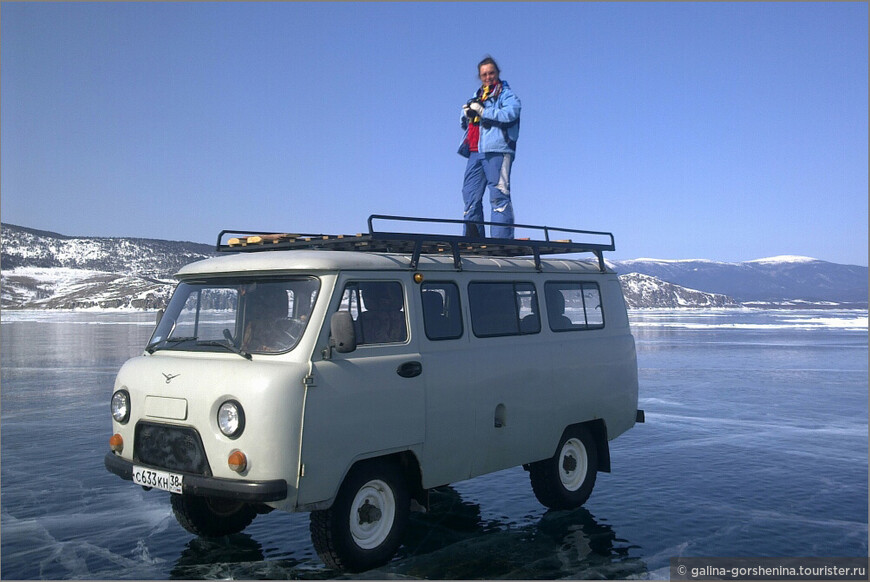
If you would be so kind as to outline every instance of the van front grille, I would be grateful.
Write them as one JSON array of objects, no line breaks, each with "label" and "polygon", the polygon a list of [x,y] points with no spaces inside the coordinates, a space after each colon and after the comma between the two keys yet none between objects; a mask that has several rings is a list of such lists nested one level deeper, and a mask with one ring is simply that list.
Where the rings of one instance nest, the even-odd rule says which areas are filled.
[{"label": "van front grille", "polygon": [[134,448],[134,460],[149,465],[170,470],[197,474],[207,476],[212,475],[200,436],[195,429],[188,427],[182,427],[141,421],[136,425]]}]

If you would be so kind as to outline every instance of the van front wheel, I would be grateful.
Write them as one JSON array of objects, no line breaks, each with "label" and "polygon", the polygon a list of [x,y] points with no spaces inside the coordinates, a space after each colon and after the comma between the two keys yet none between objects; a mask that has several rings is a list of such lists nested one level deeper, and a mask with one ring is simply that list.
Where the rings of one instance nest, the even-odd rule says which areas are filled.
[{"label": "van front wheel", "polygon": [[567,430],[560,442],[555,455],[551,458],[533,463],[529,465],[530,480],[536,497],[545,506],[552,509],[571,509],[581,506],[591,494],[596,479],[598,462],[596,444],[590,432],[582,426]]},{"label": "van front wheel", "polygon": [[204,537],[220,537],[241,532],[253,521],[257,514],[257,510],[250,504],[238,501],[189,495],[171,494],[171,505],[175,516],[180,525],[189,532]]},{"label": "van front wheel", "polygon": [[410,498],[403,474],[395,464],[382,461],[376,461],[355,466],[344,481],[331,508],[312,512],[310,518],[310,533],[316,551],[327,566],[344,571],[359,572],[383,565],[391,559],[400,545],[403,532],[409,516]]}]

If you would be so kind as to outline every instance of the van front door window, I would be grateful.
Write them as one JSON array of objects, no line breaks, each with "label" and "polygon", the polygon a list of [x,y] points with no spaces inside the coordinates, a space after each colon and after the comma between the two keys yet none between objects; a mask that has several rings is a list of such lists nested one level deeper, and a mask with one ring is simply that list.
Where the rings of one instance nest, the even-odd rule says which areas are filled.
[{"label": "van front door window", "polygon": [[347,309],[354,319],[358,345],[405,342],[408,336],[404,305],[404,295],[401,283],[380,281],[361,281],[347,283],[342,296],[341,309]]}]

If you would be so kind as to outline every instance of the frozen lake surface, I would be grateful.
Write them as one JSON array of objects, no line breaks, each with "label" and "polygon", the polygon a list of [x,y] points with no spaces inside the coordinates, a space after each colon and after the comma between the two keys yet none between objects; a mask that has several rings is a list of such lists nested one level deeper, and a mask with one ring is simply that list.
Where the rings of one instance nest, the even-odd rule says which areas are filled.
[{"label": "frozen lake surface", "polygon": [[[611,443],[612,474],[599,474],[595,490],[584,508],[574,511],[546,511],[534,498],[526,473],[520,467],[462,482],[434,493],[432,512],[415,515],[398,556],[384,568],[357,577],[382,578],[614,578],[667,579],[670,556],[866,556],[868,552],[868,339],[867,311],[805,310],[731,310],[630,312],[638,353],[641,407],[648,420]],[[102,464],[111,428],[108,404],[115,375],[123,361],[141,352],[153,328],[153,313],[96,312],[92,313],[2,312],[0,455],[0,575],[5,579],[336,578],[316,556],[308,536],[308,515],[275,512],[258,518],[244,533],[216,540],[199,539],[183,530],[173,518],[167,492],[146,491],[107,472]]]}]

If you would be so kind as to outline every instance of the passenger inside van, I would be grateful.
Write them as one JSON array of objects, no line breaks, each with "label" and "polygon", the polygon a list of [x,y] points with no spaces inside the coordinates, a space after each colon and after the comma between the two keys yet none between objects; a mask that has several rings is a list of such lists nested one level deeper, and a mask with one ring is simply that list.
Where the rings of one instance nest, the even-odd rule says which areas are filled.
[{"label": "passenger inside van", "polygon": [[287,333],[288,294],[285,289],[268,285],[259,285],[247,294],[246,300],[245,329],[241,346],[241,350],[257,352],[277,352],[289,349],[296,340]]},{"label": "passenger inside van", "polygon": [[520,331],[522,334],[537,333],[540,331],[540,319],[536,310],[536,304],[532,302],[531,313],[522,318],[520,325]]},{"label": "passenger inside van", "polygon": [[359,316],[359,321],[361,333],[360,343],[380,343],[403,342],[407,337],[407,329],[403,309],[403,298],[400,284],[391,282],[377,282],[375,283],[361,283],[360,288],[366,310],[361,312]]},{"label": "passenger inside van", "polygon": [[557,289],[550,288],[548,287],[545,292],[548,316],[550,328],[555,331],[571,329],[574,323],[568,317],[564,315],[565,309],[565,301],[563,293]]}]

